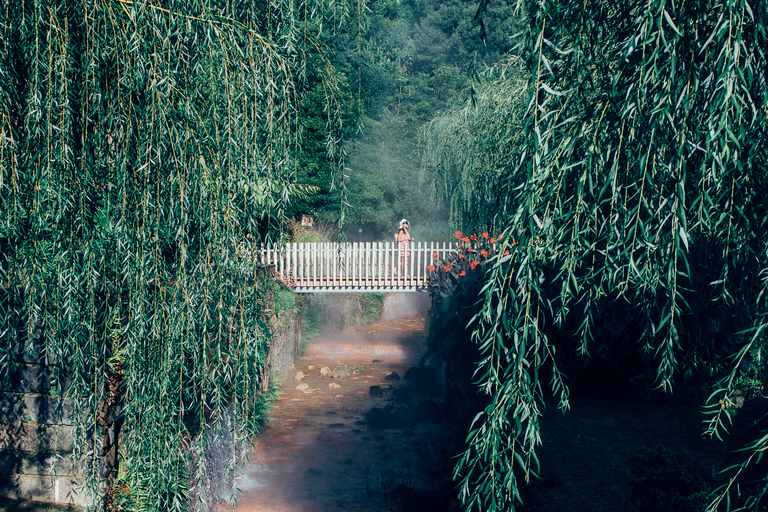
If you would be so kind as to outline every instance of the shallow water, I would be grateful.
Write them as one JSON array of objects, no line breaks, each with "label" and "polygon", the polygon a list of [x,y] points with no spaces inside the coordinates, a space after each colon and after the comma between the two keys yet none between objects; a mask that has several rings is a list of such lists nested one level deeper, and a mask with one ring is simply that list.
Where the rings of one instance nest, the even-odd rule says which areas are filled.
[{"label": "shallow water", "polygon": [[[436,423],[416,423],[395,429],[370,428],[364,421],[365,414],[372,408],[392,403],[392,392],[405,381],[385,380],[388,374],[395,371],[401,378],[409,368],[417,365],[425,350],[423,342],[424,318],[414,316],[381,321],[349,333],[325,336],[315,341],[295,365],[306,377],[300,381],[294,379],[295,371],[291,372],[285,382],[265,431],[260,434],[249,456],[250,461],[236,485],[241,490],[235,510],[239,512],[391,511],[402,510],[390,491],[399,483],[418,489],[429,489],[435,486],[434,476],[444,457],[441,453],[442,426]],[[333,370],[344,363],[353,373],[343,380],[320,375],[323,365]],[[372,396],[368,390],[374,385],[394,387],[378,396]],[[309,384],[309,393],[295,388],[299,383]]]}]

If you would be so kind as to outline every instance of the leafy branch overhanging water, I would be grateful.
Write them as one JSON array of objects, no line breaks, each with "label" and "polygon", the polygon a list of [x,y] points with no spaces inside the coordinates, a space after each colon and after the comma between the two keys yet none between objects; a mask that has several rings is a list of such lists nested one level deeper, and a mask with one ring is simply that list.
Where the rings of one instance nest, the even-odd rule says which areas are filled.
[{"label": "leafy branch overhanging water", "polygon": [[[206,428],[231,408],[237,411],[236,439],[248,438],[259,428],[265,352],[269,343],[268,313],[270,280],[256,271],[256,244],[283,237],[285,209],[295,191],[295,156],[299,123],[297,101],[309,52],[323,56],[317,33],[350,15],[344,2],[259,2],[100,0],[89,1],[1,0],[0,13],[0,378],[9,379],[14,352],[41,350],[47,362],[57,369],[59,392],[74,400],[77,451],[87,474],[87,491],[99,501],[101,480],[106,477],[126,507],[142,510],[184,510],[205,476],[199,457],[190,464],[186,452],[202,452]],[[341,118],[336,96],[338,81],[329,65],[315,71],[324,82],[329,152],[337,156]],[[119,425],[119,473],[113,476],[115,459],[108,463],[107,429]]]},{"label": "leafy branch overhanging water", "polygon": [[[606,312],[619,303],[631,314],[634,352],[646,363],[648,379],[657,389],[671,390],[675,381],[704,373],[716,382],[710,398],[708,434],[720,436],[736,412],[737,395],[745,393],[744,383],[759,377],[751,393],[761,393],[765,365],[768,271],[764,233],[768,224],[766,165],[768,160],[766,59],[768,16],[766,2],[606,2],[599,0],[582,3],[539,2],[522,5],[530,25],[521,37],[522,56],[490,71],[473,104],[434,120],[425,133],[432,180],[449,196],[457,229],[505,231],[504,240],[516,240],[527,249],[504,257],[503,246],[487,270],[481,309],[474,320],[474,339],[483,355],[475,377],[490,402],[476,418],[467,440],[467,449],[456,468],[467,510],[512,510],[520,500],[518,479],[529,480],[537,471],[536,447],[541,443],[539,421],[544,405],[546,380],[563,410],[569,407],[569,390],[558,363],[576,354],[586,359],[606,341]],[[740,473],[755,464],[768,441],[768,432],[761,430],[743,451],[709,509],[737,503],[756,509],[768,482],[765,474],[739,499],[734,492]]]}]

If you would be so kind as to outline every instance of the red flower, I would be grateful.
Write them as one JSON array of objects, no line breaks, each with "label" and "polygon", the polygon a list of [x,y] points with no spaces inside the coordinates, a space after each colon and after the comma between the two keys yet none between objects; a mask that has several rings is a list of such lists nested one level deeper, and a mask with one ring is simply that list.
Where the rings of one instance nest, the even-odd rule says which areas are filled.
[{"label": "red flower", "polygon": [[504,255],[509,255],[509,250],[506,250],[504,253]]},{"label": "red flower", "polygon": [[463,270],[462,270],[459,275],[460,276],[465,276],[466,274],[467,273]]},{"label": "red flower", "polygon": [[514,246],[518,244],[516,241],[513,241],[512,246]]},{"label": "red flower", "polygon": [[473,271],[479,264],[480,263],[476,261],[472,261],[470,266]]},{"label": "red flower", "polygon": [[472,234],[470,237],[472,241],[477,241],[478,238],[476,234]]},{"label": "red flower", "polygon": [[437,252],[435,252],[432,254],[432,258],[435,260],[437,260],[439,256]]},{"label": "red flower", "polygon": [[488,239],[489,237],[489,236],[488,232],[484,232],[483,231],[482,236],[484,239]]},{"label": "red flower", "polygon": [[463,237],[465,238],[462,238],[462,241],[466,243],[467,243],[471,240],[467,237]]},{"label": "red flower", "polygon": [[497,239],[493,238],[490,238],[490,243],[495,243],[495,240]]},{"label": "red flower", "polygon": [[427,268],[427,270],[431,272],[436,270],[436,267],[432,265],[428,265]]},{"label": "red flower", "polygon": [[486,257],[488,256],[488,252],[484,250],[481,250],[480,253],[482,257]]},{"label": "red flower", "polygon": [[445,272],[449,272],[450,271],[450,267],[449,265],[445,265],[444,264],[443,269]]},{"label": "red flower", "polygon": [[458,257],[461,259],[463,259],[465,257],[463,253],[459,253]]},{"label": "red flower", "polygon": [[461,239],[463,235],[462,234],[460,231],[456,231],[456,237],[457,239]]}]

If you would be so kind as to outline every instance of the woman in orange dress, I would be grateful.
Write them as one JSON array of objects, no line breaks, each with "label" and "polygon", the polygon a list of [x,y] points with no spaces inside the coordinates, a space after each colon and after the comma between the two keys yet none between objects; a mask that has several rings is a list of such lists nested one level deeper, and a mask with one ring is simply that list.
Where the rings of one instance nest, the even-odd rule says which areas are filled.
[{"label": "woman in orange dress", "polygon": [[407,231],[411,224],[406,219],[402,219],[399,224],[399,228],[397,238],[399,252],[401,275],[405,275],[407,269],[406,266],[409,255],[409,243],[414,240]]}]

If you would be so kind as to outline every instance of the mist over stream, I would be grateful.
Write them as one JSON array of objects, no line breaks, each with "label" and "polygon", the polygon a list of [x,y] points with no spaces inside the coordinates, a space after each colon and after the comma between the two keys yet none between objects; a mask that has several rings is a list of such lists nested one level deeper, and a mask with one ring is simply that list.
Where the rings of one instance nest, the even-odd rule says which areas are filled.
[{"label": "mist over stream", "polygon": [[365,325],[360,324],[360,297],[352,294],[331,294],[310,299],[307,310],[320,308],[329,323],[304,351],[283,383],[281,393],[266,429],[259,435],[249,455],[249,463],[236,485],[243,493],[238,499],[236,510],[251,512],[389,511],[393,510],[446,511],[454,506],[449,478],[453,443],[440,405],[441,385],[431,380],[418,365],[427,351],[425,325],[430,305],[429,295],[420,293],[388,294],[383,301],[379,319]]}]

